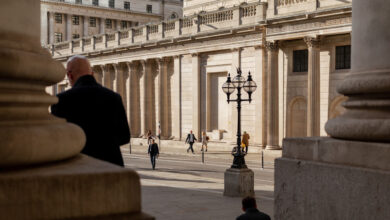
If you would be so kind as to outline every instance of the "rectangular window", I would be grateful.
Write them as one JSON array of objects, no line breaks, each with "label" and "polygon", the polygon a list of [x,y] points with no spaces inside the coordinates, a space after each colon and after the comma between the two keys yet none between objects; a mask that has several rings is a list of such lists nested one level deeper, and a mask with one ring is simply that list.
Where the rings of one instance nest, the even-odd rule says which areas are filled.
[{"label": "rectangular window", "polygon": [[307,72],[308,70],[308,50],[297,50],[293,51],[293,72]]},{"label": "rectangular window", "polygon": [[124,9],[126,10],[130,10],[130,2],[126,1],[124,3]]},{"label": "rectangular window", "polygon": [[152,5],[147,5],[146,8],[147,13],[152,13]]},{"label": "rectangular window", "polygon": [[58,13],[55,13],[55,23],[57,23],[61,24],[62,22],[62,14]]},{"label": "rectangular window", "polygon": [[78,34],[72,34],[72,39],[79,39],[80,37],[80,35]]},{"label": "rectangular window", "polygon": [[345,45],[347,46],[337,46],[336,49],[336,64],[335,68],[338,69],[350,69],[351,67],[351,46],[349,45]]},{"label": "rectangular window", "polygon": [[72,21],[73,25],[79,25],[79,16],[74,16],[76,15],[72,16]]},{"label": "rectangular window", "polygon": [[121,29],[127,29],[128,25],[127,26],[127,21],[121,21]]},{"label": "rectangular window", "polygon": [[96,18],[94,17],[90,17],[89,20],[89,26],[92,27],[96,27]]},{"label": "rectangular window", "polygon": [[93,0],[92,3],[93,6],[99,6],[99,0]]},{"label": "rectangular window", "polygon": [[105,26],[107,29],[111,29],[112,27],[112,20],[110,19],[106,19],[105,22]]},{"label": "rectangular window", "polygon": [[60,2],[65,2],[65,0],[57,0]]},{"label": "rectangular window", "polygon": [[56,32],[55,34],[54,32],[55,42],[56,43],[62,42],[62,33],[60,33]]},{"label": "rectangular window", "polygon": [[76,0],[75,3],[78,4],[82,4],[82,0]]},{"label": "rectangular window", "polygon": [[111,8],[115,8],[115,1],[113,0],[109,0],[109,7]]}]

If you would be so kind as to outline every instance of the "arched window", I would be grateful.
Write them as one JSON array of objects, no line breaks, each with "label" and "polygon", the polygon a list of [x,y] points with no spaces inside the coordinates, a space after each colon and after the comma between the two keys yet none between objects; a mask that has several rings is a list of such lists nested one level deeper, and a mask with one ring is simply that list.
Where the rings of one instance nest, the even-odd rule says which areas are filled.
[{"label": "arched window", "polygon": [[170,19],[174,19],[178,18],[178,15],[176,13],[172,13],[170,17]]}]

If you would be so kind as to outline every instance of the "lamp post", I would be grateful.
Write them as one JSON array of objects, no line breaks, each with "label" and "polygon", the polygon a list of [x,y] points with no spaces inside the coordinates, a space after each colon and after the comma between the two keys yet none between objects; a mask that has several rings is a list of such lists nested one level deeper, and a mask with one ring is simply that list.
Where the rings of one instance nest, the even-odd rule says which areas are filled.
[{"label": "lamp post", "polygon": [[[241,169],[243,168],[247,168],[244,157],[246,153],[241,150],[241,102],[248,101],[250,104],[252,100],[251,95],[255,91],[257,87],[256,83],[252,79],[252,77],[249,70],[247,80],[242,76],[242,72],[240,68],[237,68],[237,76],[234,77],[232,82],[231,77],[229,72],[227,80],[222,86],[223,91],[227,94],[227,103],[233,102],[237,102],[238,121],[237,126],[237,141],[236,143],[237,145],[235,149],[237,149],[232,151],[232,155],[234,156],[233,164],[232,164],[231,168]],[[248,99],[241,99],[241,91],[242,87],[248,94]],[[237,88],[237,99],[231,100],[230,96]]]}]

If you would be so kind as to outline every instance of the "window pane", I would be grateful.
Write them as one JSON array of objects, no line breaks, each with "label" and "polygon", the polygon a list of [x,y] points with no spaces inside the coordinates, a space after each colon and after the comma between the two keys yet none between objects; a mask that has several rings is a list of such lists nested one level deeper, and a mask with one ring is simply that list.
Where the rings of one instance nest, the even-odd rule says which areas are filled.
[{"label": "window pane", "polygon": [[90,27],[96,27],[96,18],[92,17],[90,17],[89,22]]},{"label": "window pane", "polygon": [[79,25],[79,16],[72,16],[72,21],[73,25]]},{"label": "window pane", "polygon": [[297,50],[293,51],[293,72],[307,72],[308,70],[308,50]]},{"label": "window pane", "polygon": [[62,42],[62,33],[55,32],[57,33],[54,34],[55,38],[55,43]]},{"label": "window pane", "polygon": [[336,69],[350,69],[351,59],[351,46],[349,45],[345,45],[347,46],[337,46],[336,49],[335,68]]},{"label": "window pane", "polygon": [[130,2],[126,1],[124,3],[124,9],[129,10],[130,10]]},{"label": "window pane", "polygon": [[58,13],[55,13],[55,22],[58,23],[62,23],[62,14]]},{"label": "window pane", "polygon": [[128,26],[127,25],[127,21],[121,21],[121,27],[122,29],[126,29]]},{"label": "window pane", "polygon": [[147,5],[147,9],[146,7],[147,13],[152,13],[152,5]]},{"label": "window pane", "polygon": [[110,8],[114,8],[115,6],[115,1],[113,0],[109,0],[109,6]]},{"label": "window pane", "polygon": [[80,38],[80,35],[78,34],[73,34],[72,37],[72,39],[76,39]]},{"label": "window pane", "polygon": [[92,3],[94,6],[99,6],[99,0],[93,0]]},{"label": "window pane", "polygon": [[106,19],[105,26],[106,28],[111,29],[112,27],[112,23],[111,19]]},{"label": "window pane", "polygon": [[78,4],[82,4],[82,0],[76,0],[75,3]]}]

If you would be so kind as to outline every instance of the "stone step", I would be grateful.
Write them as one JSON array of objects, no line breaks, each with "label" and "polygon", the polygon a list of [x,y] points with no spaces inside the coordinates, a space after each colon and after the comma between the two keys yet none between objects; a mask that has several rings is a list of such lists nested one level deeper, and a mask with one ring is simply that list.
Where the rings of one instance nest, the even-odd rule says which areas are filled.
[{"label": "stone step", "polygon": [[32,167],[15,169],[1,169],[0,174],[0,207],[1,219],[108,219],[112,219],[116,220],[123,219],[154,219],[154,218],[141,212],[141,205],[140,182],[138,174],[131,169],[127,169],[80,154],[74,158],[64,161]]}]

